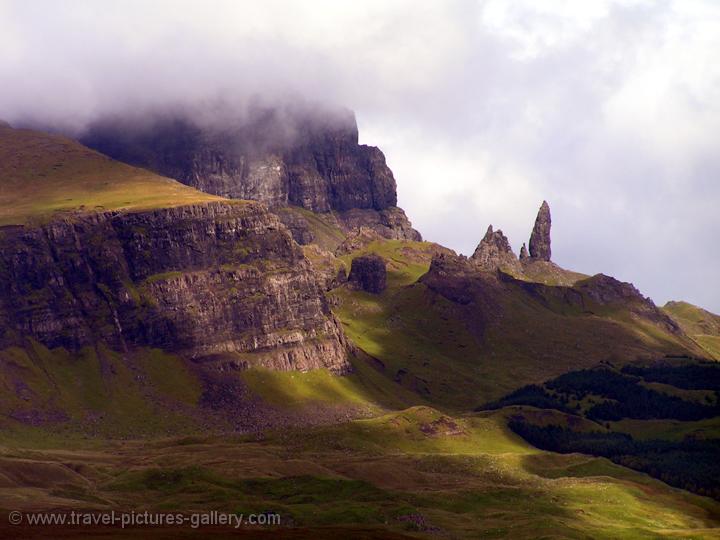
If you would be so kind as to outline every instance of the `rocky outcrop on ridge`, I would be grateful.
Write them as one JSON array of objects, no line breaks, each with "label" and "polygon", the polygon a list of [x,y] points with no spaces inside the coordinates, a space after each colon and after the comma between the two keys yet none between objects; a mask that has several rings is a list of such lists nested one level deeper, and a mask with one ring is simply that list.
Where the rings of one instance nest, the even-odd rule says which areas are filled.
[{"label": "rocky outcrop on ridge", "polygon": [[483,271],[472,259],[444,252],[434,256],[428,271],[419,281],[432,292],[455,304],[455,316],[483,343],[487,344],[490,355],[499,342],[514,354],[548,362],[544,367],[551,371],[562,365],[571,365],[575,362],[598,362],[612,356],[629,359],[646,354],[649,350],[665,353],[697,353],[698,349],[673,321],[632,285],[600,274],[580,281],[570,286],[545,284],[515,277],[501,270],[493,272]]},{"label": "rocky outcrop on ridge", "polygon": [[242,368],[255,364],[279,370],[303,370],[324,367],[338,373],[348,371],[345,336],[329,308],[320,283],[303,253],[277,218],[256,202],[231,203],[219,202],[131,213],[110,212],[63,217],[38,226],[8,226],[0,228],[0,348],[14,345],[30,337],[50,348],[63,347],[73,351],[102,342],[119,351],[138,346],[157,347],[196,359],[221,355],[243,354]]}]

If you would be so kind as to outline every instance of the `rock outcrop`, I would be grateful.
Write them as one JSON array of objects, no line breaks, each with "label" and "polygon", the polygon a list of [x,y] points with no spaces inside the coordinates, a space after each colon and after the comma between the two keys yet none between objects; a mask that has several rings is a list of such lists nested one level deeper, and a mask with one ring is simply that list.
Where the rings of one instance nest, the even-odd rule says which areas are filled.
[{"label": "rock outcrop", "polygon": [[116,350],[128,350],[137,345],[166,349],[197,360],[208,357],[242,355],[241,368],[256,364],[279,370],[303,370],[323,367],[339,373],[349,370],[344,334],[330,311],[321,286],[304,254],[275,216],[257,202],[228,203],[219,202],[131,213],[108,212],[64,217],[39,226],[10,226],[0,228],[0,347],[8,347],[30,337],[51,348],[60,347],[73,350],[104,343]]},{"label": "rock outcrop", "polygon": [[519,261],[513,252],[508,240],[501,230],[494,231],[490,224],[485,235],[478,245],[470,259],[482,269],[490,271],[501,269],[512,272],[520,272]]},{"label": "rock outcrop", "polygon": [[[353,113],[346,110],[321,110],[316,107],[294,105],[285,107],[252,106],[241,116],[229,110],[221,119],[202,120],[203,116],[170,113],[140,120],[105,119],[95,123],[81,139],[84,144],[116,159],[147,168],[180,181],[205,192],[232,198],[262,201],[273,209],[293,205],[320,213],[337,212],[350,227],[359,224],[375,228],[387,238],[419,239],[419,234],[412,227],[403,211],[397,207],[396,182],[379,148],[359,144],[357,124]],[[343,214],[352,210],[364,211],[343,218]]]},{"label": "rock outcrop", "polygon": [[632,283],[623,282],[604,274],[597,274],[589,278],[577,281],[574,285],[574,289],[581,292],[586,299],[586,303],[589,302],[604,306],[620,306],[636,315],[663,326],[666,331],[675,334],[680,334],[680,328],[673,319],[657,307],[649,297],[645,297]]},{"label": "rock outcrop", "polygon": [[529,256],[526,245],[527,244],[523,243],[520,250],[519,256],[519,260],[522,261],[526,260],[530,257]]},{"label": "rock outcrop", "polygon": [[351,269],[348,279],[349,283],[357,288],[371,293],[378,294],[384,291],[386,287],[387,276],[386,263],[383,258],[375,254],[370,254],[356,257],[352,260]]},{"label": "rock outcrop", "polygon": [[538,213],[529,242],[529,252],[532,259],[547,261],[551,261],[551,218],[549,204],[544,200]]}]

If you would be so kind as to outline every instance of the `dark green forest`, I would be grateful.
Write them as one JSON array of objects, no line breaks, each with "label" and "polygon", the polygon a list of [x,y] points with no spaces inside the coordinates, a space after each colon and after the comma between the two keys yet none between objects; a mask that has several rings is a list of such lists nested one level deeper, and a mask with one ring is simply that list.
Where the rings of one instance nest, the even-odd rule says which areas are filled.
[{"label": "dark green forest", "polygon": [[[661,439],[637,440],[629,434],[610,430],[610,422],[626,419],[696,421],[720,416],[720,365],[712,362],[688,360],[683,363],[664,361],[643,365],[628,365],[619,370],[608,364],[564,374],[541,385],[527,385],[496,401],[482,405],[476,410],[491,410],[511,406],[526,406],[544,409],[552,409],[568,414],[578,415],[597,423],[597,431],[577,431],[561,425],[537,425],[520,414],[513,415],[509,424],[512,430],[538,448],[563,453],[579,452],[607,458],[618,464],[644,472],[671,485],[720,499],[720,439],[688,436],[678,441]],[[678,395],[648,387],[649,383],[661,383],[680,390]],[[691,398],[684,398],[683,390],[705,390],[705,395],[689,394]]]}]

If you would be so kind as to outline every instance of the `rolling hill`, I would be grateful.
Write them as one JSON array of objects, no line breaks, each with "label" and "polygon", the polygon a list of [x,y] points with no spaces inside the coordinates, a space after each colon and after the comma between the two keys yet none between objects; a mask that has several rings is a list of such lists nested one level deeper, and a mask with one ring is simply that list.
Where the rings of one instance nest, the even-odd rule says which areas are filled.
[{"label": "rolling hill", "polygon": [[2,183],[0,194],[0,225],[20,224],[32,219],[47,219],[56,214],[89,211],[136,210],[175,206],[219,200],[219,197],[200,192],[168,178],[115,161],[66,137],[25,129],[14,129],[7,125],[0,125],[0,176]]},{"label": "rolling hill", "polygon": [[686,302],[679,301],[675,302],[672,301],[663,306],[663,310],[677,322],[682,327],[686,334],[692,337],[700,347],[704,349],[706,353],[715,359],[720,361],[720,316]]}]

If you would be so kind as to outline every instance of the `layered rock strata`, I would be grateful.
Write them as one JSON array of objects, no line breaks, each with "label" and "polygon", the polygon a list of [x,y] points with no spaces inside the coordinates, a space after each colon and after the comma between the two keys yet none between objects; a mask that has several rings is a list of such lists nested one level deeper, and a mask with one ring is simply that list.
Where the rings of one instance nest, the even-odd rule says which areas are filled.
[{"label": "layered rock strata", "polygon": [[76,350],[102,342],[119,351],[138,346],[157,347],[197,359],[215,355],[243,355],[246,365],[253,365],[255,357],[266,367],[282,370],[324,368],[340,373],[347,371],[346,340],[324,297],[322,288],[308,261],[283,225],[260,204],[252,202],[231,203],[218,202],[132,213],[111,212],[71,216],[34,226],[0,227],[0,346],[7,347],[29,337],[47,346]]}]

